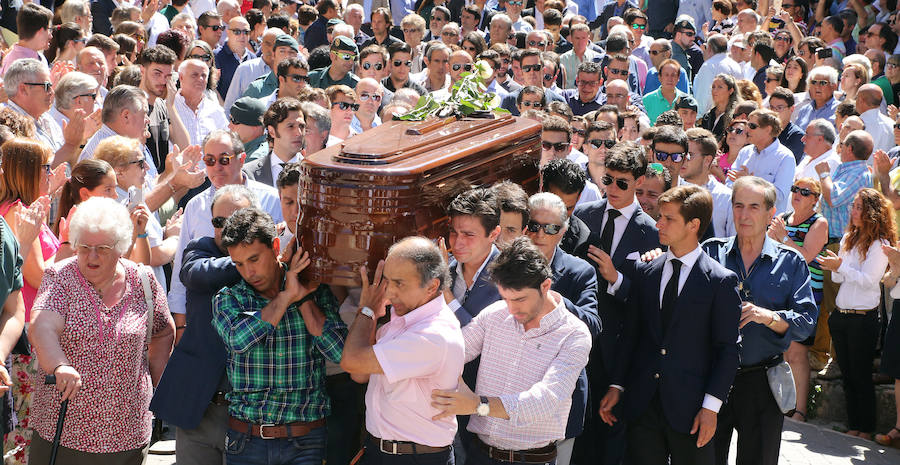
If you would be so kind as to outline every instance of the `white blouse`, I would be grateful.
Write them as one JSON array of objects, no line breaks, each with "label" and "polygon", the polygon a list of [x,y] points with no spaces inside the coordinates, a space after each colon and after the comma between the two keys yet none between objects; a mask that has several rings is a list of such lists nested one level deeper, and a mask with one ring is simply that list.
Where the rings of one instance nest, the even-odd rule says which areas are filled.
[{"label": "white blouse", "polygon": [[880,283],[888,265],[888,259],[881,246],[888,243],[882,240],[873,242],[868,249],[865,259],[862,259],[857,247],[848,252],[843,250],[846,235],[841,242],[841,250],[839,254],[843,261],[837,271],[832,273],[833,281],[841,284],[836,300],[837,307],[843,309],[866,310],[878,307],[881,298]]}]

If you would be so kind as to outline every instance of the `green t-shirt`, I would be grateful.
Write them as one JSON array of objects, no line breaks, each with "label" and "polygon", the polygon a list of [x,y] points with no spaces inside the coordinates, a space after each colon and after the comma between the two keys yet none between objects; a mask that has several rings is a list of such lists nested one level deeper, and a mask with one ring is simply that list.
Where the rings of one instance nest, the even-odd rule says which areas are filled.
[{"label": "green t-shirt", "polygon": [[23,284],[23,278],[21,271],[23,260],[19,253],[19,245],[9,226],[4,219],[0,216],[0,277],[0,306],[4,303],[9,295],[13,292],[22,288]]}]

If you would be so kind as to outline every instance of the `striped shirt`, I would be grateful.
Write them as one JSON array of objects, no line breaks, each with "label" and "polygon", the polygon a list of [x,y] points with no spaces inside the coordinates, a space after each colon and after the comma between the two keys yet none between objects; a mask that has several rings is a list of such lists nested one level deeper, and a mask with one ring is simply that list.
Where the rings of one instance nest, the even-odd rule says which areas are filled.
[{"label": "striped shirt", "polygon": [[[799,246],[803,247],[806,236],[813,225],[822,216],[816,213],[799,224],[793,226],[787,221],[793,212],[789,212],[782,215],[787,233],[788,237]],[[817,305],[821,303],[822,298],[824,275],[818,260],[811,260],[808,264],[811,280],[811,286]],[[824,257],[827,256],[824,248],[817,254]]]},{"label": "striped shirt", "polygon": [[463,330],[467,363],[481,355],[475,394],[500,398],[510,420],[491,417],[471,416],[467,430],[479,435],[480,439],[490,446],[510,450],[524,450],[542,447],[564,438],[575,383],[582,369],[586,366],[591,347],[591,337],[587,326],[567,310],[563,299],[558,293],[550,291],[556,305],[552,311],[541,318],[539,327],[528,330],[511,315],[505,301],[500,300],[482,310]]},{"label": "striped shirt", "polygon": [[851,208],[853,200],[860,189],[873,186],[873,179],[865,160],[855,160],[841,163],[832,175],[831,206],[823,200],[821,201],[822,213],[828,222],[829,238],[841,238],[850,222]]}]

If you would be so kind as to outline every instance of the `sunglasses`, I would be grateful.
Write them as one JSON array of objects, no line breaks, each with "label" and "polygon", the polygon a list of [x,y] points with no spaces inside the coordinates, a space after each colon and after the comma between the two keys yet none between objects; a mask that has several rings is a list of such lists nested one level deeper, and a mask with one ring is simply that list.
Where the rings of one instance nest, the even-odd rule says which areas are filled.
[{"label": "sunglasses", "polygon": [[555,75],[556,74],[546,74],[546,72],[543,76],[543,80],[546,81],[550,81],[554,79]]},{"label": "sunglasses", "polygon": [[520,6],[523,5],[523,1],[519,0],[508,1],[508,5],[516,5]]},{"label": "sunglasses", "polygon": [[211,28],[214,32],[219,32],[217,31],[222,30],[226,29],[226,27],[221,25],[201,25],[201,27]]},{"label": "sunglasses", "polygon": [[526,73],[531,72],[535,72],[540,71],[543,67],[543,65],[539,64],[535,64],[533,65],[524,65],[521,67],[522,71]]},{"label": "sunglasses", "polygon": [[382,96],[377,94],[363,93],[359,96],[360,100],[364,102],[369,100],[370,98],[375,102],[379,102],[382,100]]},{"label": "sunglasses", "polygon": [[826,80],[810,80],[810,85],[822,86],[826,86],[830,85],[830,82]]},{"label": "sunglasses", "polygon": [[289,74],[288,76],[294,83],[309,82],[309,78],[307,75],[297,74]]},{"label": "sunglasses", "polygon": [[228,166],[234,156],[235,155],[231,155],[223,154],[217,158],[216,155],[210,154],[206,154],[203,158],[203,162],[209,167],[215,166],[217,162],[222,166]]},{"label": "sunglasses", "polygon": [[530,40],[532,41],[528,41],[528,46],[531,47],[545,47],[547,42],[543,41],[538,41]]},{"label": "sunglasses", "polygon": [[523,101],[522,100],[521,105],[521,106],[531,108],[542,108],[543,104],[541,102]]},{"label": "sunglasses", "polygon": [[25,82],[24,84],[32,86],[38,86],[43,87],[45,92],[50,92],[52,89],[53,85],[51,82],[35,83],[29,82]]},{"label": "sunglasses", "polygon": [[402,66],[411,67],[412,61],[410,60],[402,61],[404,60],[394,60],[393,62],[393,66],[398,67]]},{"label": "sunglasses", "polygon": [[230,31],[234,34],[238,36],[245,35],[249,36],[251,31],[250,30],[236,29],[231,29]]},{"label": "sunglasses", "polygon": [[642,30],[646,30],[647,26],[647,24],[641,24],[635,23],[631,25],[631,28],[636,30],[638,29]]},{"label": "sunglasses", "polygon": [[87,42],[87,38],[79,38],[77,39],[72,39],[73,42],[80,43],[85,43]]},{"label": "sunglasses", "polygon": [[606,139],[593,139],[587,142],[596,149],[598,149],[604,146],[608,149],[613,148],[616,143],[616,140]]},{"label": "sunglasses", "polygon": [[608,68],[608,72],[613,75],[626,76],[630,73],[627,69],[621,70],[623,69]]},{"label": "sunglasses", "polygon": [[338,51],[334,52],[337,56],[345,61],[355,61],[356,57],[356,54],[349,53],[343,52],[336,52]]},{"label": "sunglasses", "polygon": [[765,82],[776,82],[781,81],[777,78],[767,78],[766,77]]},{"label": "sunglasses", "polygon": [[749,129],[754,130],[758,129],[759,127],[758,123],[748,122],[747,125]]},{"label": "sunglasses", "polygon": [[592,87],[598,85],[599,85],[599,81],[598,81],[597,81],[576,80],[576,83],[575,81],[576,86],[581,86]]},{"label": "sunglasses", "polygon": [[677,31],[689,37],[693,37],[697,34],[693,31],[689,30],[679,30],[681,31]]},{"label": "sunglasses", "polygon": [[611,175],[607,174],[600,180],[605,186],[609,186],[615,182],[616,186],[621,190],[627,190],[629,186],[629,181],[625,179],[619,178],[613,178]]},{"label": "sunglasses", "polygon": [[208,61],[212,58],[210,54],[201,54],[203,55],[197,54],[192,54],[188,56],[188,57],[192,59],[196,59],[204,61]]},{"label": "sunglasses", "polygon": [[451,31],[445,31],[440,34],[444,37],[458,37],[459,35],[458,33]]},{"label": "sunglasses", "polygon": [[727,132],[733,134],[741,135],[745,132],[744,128],[736,127],[732,127],[727,129]]},{"label": "sunglasses", "polygon": [[585,136],[586,132],[584,129],[572,128],[573,134],[583,137]]},{"label": "sunglasses", "polygon": [[801,196],[806,197],[813,196],[817,196],[817,194],[807,188],[800,188],[799,186],[793,185],[789,190],[793,193],[799,193]]},{"label": "sunglasses", "polygon": [[774,40],[777,41],[785,42],[790,43],[792,40],[790,36],[776,36]]},{"label": "sunglasses", "polygon": [[472,64],[471,63],[467,63],[463,64],[458,63],[451,66],[453,71],[458,71],[462,69],[466,72],[471,72],[472,68]]},{"label": "sunglasses", "polygon": [[668,50],[650,50],[649,52],[652,56],[656,56],[660,54],[668,52]]},{"label": "sunglasses", "polygon": [[87,94],[81,94],[76,96],[75,98],[88,97],[90,97],[91,100],[95,101],[97,96],[97,93],[91,93]]},{"label": "sunglasses", "polygon": [[338,106],[340,110],[344,110],[345,111],[349,109],[350,109],[355,112],[359,110],[360,105],[355,103],[341,102],[336,102],[332,104],[332,107],[337,106]]},{"label": "sunglasses", "polygon": [[893,127],[896,130],[900,130],[900,123],[895,123]]},{"label": "sunglasses", "polygon": [[226,221],[227,221],[227,217],[219,216],[212,218],[211,222],[214,228],[219,229],[223,228]]},{"label": "sunglasses", "polygon": [[529,232],[534,233],[543,230],[545,234],[550,235],[556,235],[562,230],[562,226],[557,224],[545,224],[539,223],[535,221],[529,221],[526,227]]},{"label": "sunglasses", "polygon": [[658,161],[664,161],[667,159],[671,159],[672,162],[676,163],[680,163],[683,159],[685,155],[684,153],[670,153],[659,151],[655,151],[655,156]]},{"label": "sunglasses", "polygon": [[145,168],[146,168],[146,158],[143,157],[139,159],[125,163],[126,167],[127,165],[136,164],[140,166],[138,167]]},{"label": "sunglasses", "polygon": [[550,142],[542,141],[541,145],[544,150],[552,150],[557,152],[561,152],[567,149],[571,144],[567,142],[562,142],[554,143]]},{"label": "sunglasses", "polygon": [[362,63],[362,68],[366,70],[368,70],[374,67],[375,70],[379,71],[383,69],[384,65],[381,63],[375,63],[365,62],[367,63]]}]

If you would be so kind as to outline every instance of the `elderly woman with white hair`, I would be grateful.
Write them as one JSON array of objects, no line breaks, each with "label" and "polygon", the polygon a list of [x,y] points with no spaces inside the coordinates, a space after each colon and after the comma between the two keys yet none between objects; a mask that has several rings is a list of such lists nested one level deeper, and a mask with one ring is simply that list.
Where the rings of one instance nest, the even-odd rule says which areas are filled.
[{"label": "elderly woman with white hair", "polygon": [[140,464],[144,461],[151,434],[152,415],[148,409],[154,386],[159,380],[173,347],[175,329],[164,292],[151,271],[124,258],[132,242],[132,224],[127,209],[112,199],[96,197],[84,201],[70,219],[69,234],[76,253],[75,258],[63,261],[46,270],[33,310],[30,338],[38,357],[40,377],[56,375],[56,386],[38,384],[32,408],[33,428],[37,434],[33,437],[29,462],[40,463],[48,462],[61,400],[70,400],[58,457],[60,464]]}]

